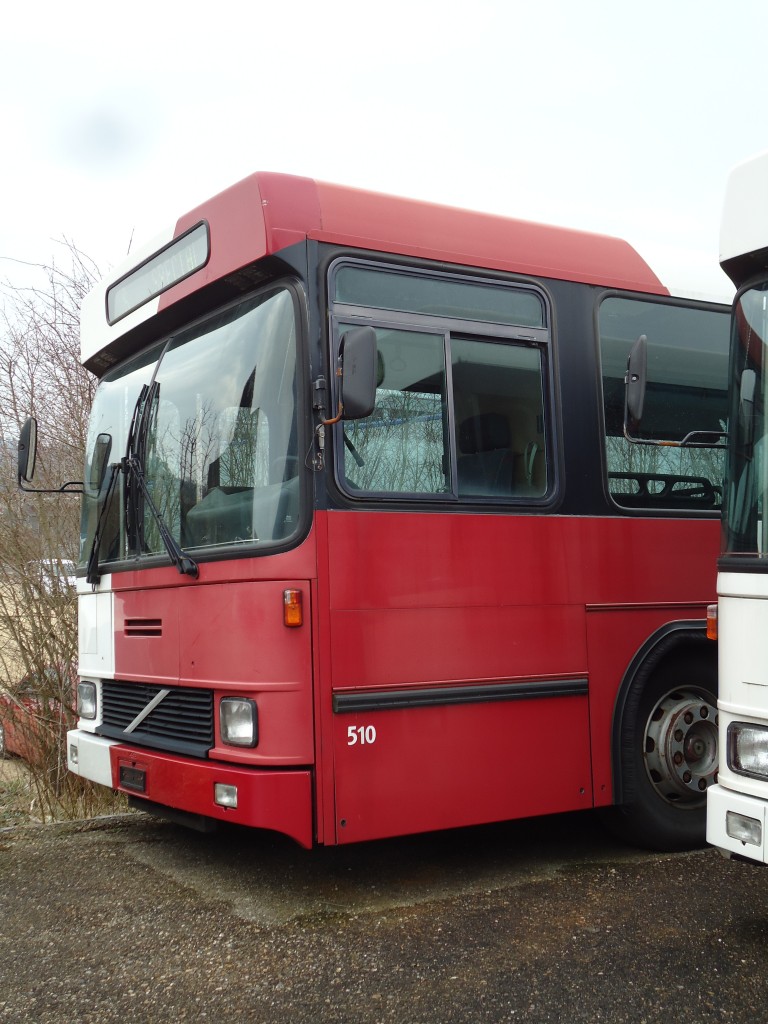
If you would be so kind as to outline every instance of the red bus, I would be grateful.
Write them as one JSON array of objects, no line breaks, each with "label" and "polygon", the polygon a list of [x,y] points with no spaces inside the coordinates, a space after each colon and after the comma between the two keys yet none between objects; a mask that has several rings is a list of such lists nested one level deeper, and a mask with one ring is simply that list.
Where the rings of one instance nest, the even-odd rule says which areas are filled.
[{"label": "red bus", "polygon": [[[82,362],[100,378],[88,435],[79,568],[79,723],[67,738],[70,770],[130,795],[138,806],[201,824],[224,821],[282,832],[305,846],[343,843],[588,808],[614,808],[612,824],[633,841],[660,849],[703,843],[706,793],[718,766],[709,731],[716,699],[716,656],[705,638],[706,605],[714,596],[721,493],[722,453],[633,443],[626,438],[665,440],[695,428],[721,430],[725,414],[728,310],[671,296],[635,250],[617,239],[390,197],[290,176],[259,173],[199,206],[95,289],[82,310]],[[648,339],[648,379],[642,423],[625,416],[624,382],[629,348],[640,334]]]}]

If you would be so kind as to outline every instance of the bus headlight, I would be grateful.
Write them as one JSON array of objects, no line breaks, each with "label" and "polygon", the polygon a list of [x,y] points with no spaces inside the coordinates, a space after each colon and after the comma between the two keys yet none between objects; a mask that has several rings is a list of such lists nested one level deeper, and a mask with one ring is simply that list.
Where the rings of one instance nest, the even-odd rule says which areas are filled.
[{"label": "bus headlight", "polygon": [[97,691],[95,683],[81,680],[77,685],[77,712],[78,716],[84,719],[95,719],[97,714]]},{"label": "bus headlight", "polygon": [[726,815],[726,832],[729,837],[746,844],[757,846],[762,845],[762,825],[759,820],[736,812],[728,811]]},{"label": "bus headlight", "polygon": [[728,751],[727,756],[729,768],[736,773],[768,779],[768,728],[742,723],[731,723],[728,728]]},{"label": "bus headlight", "polygon": [[255,747],[258,743],[258,718],[256,702],[247,698],[221,698],[219,709],[219,718],[221,739],[224,744],[242,747]]}]

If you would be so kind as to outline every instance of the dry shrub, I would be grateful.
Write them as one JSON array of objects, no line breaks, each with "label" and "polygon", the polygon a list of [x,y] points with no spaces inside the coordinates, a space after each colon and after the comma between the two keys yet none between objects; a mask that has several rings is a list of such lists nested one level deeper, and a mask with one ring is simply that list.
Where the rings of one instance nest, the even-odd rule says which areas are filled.
[{"label": "dry shrub", "polygon": [[82,298],[100,276],[98,268],[70,243],[64,242],[64,266],[54,263],[40,269],[45,285],[21,289],[0,284],[0,444],[3,456],[0,462],[0,691],[0,715],[21,738],[30,767],[29,782],[32,813],[43,820],[88,816],[113,809],[111,793],[66,771],[66,731],[73,726],[73,683],[77,659],[76,594],[68,579],[78,558],[80,499],[73,494],[31,494],[18,491],[16,479],[16,452],[20,427],[28,414],[38,419],[38,456],[34,487],[57,488],[64,482],[82,479],[87,422],[96,381],[79,363],[79,314]]}]

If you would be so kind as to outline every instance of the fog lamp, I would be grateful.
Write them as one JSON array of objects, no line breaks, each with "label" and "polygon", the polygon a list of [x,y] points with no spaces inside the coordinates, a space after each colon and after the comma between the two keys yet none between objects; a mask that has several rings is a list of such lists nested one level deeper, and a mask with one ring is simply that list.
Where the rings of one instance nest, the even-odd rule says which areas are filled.
[{"label": "fog lamp", "polygon": [[216,804],[223,807],[237,808],[238,800],[237,786],[233,785],[219,783],[215,783],[214,791],[215,789],[214,799]]},{"label": "fog lamp", "polygon": [[97,714],[97,688],[95,683],[81,680],[77,686],[77,710],[78,716],[84,719],[95,719]]},{"label": "fog lamp", "polygon": [[222,698],[220,702],[219,713],[221,739],[224,744],[242,747],[255,747],[258,742],[258,720],[257,709],[255,701],[243,698]]},{"label": "fog lamp", "polygon": [[759,820],[736,812],[728,811],[726,815],[726,832],[729,837],[746,844],[758,846],[762,846],[762,825]]},{"label": "fog lamp", "polygon": [[768,779],[768,728],[742,723],[731,723],[728,728],[728,766],[736,773]]},{"label": "fog lamp", "polygon": [[78,745],[75,743],[70,743],[69,750],[69,762],[73,765],[78,765],[79,761],[79,754]]}]

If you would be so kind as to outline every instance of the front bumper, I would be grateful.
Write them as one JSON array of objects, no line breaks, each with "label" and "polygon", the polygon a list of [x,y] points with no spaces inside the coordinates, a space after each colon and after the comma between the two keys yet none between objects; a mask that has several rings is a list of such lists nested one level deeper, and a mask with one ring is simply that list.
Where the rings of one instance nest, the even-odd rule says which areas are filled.
[{"label": "front bumper", "polygon": [[[269,769],[234,766],[214,761],[204,761],[132,747],[79,730],[72,730],[67,735],[67,758],[70,771],[94,782],[156,804],[198,815],[251,827],[269,829],[286,834],[308,849],[313,845],[312,786],[311,772],[307,769]],[[237,787],[237,807],[221,806],[214,799],[217,786]]]},{"label": "front bumper", "polygon": [[[768,809],[768,801],[756,797],[735,792],[716,784],[707,789],[707,842],[715,846],[727,857],[736,856],[766,864],[766,820]],[[729,814],[735,817],[730,820],[738,822],[739,817],[759,823],[759,842],[746,842],[729,835]],[[731,823],[730,832],[735,831]]]}]

